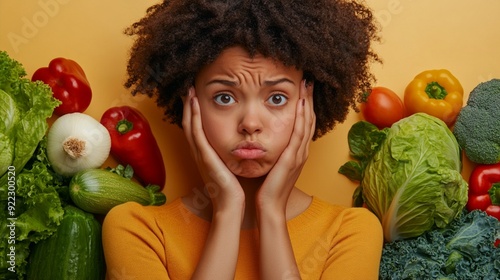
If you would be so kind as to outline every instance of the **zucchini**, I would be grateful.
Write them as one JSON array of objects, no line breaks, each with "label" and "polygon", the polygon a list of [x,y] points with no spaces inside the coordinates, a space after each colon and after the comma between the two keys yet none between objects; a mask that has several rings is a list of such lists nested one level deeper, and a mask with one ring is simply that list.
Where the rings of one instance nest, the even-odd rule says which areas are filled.
[{"label": "zucchini", "polygon": [[166,197],[161,191],[159,186],[155,185],[149,185],[145,187],[127,178],[107,170],[101,169],[86,169],[75,174],[72,178],[69,185],[69,193],[72,200],[76,206],[88,212],[98,214],[105,214],[115,206],[130,201],[134,201],[143,205],[163,205],[166,201]]},{"label": "zucchini", "polygon": [[64,207],[64,214],[60,224],[55,233],[46,239],[40,241],[33,246],[29,258],[29,262],[27,270],[27,280],[52,280],[56,279],[61,280],[94,280],[104,279],[105,273],[105,264],[102,245],[101,234],[101,224],[95,219],[93,215],[73,206],[69,205]]}]

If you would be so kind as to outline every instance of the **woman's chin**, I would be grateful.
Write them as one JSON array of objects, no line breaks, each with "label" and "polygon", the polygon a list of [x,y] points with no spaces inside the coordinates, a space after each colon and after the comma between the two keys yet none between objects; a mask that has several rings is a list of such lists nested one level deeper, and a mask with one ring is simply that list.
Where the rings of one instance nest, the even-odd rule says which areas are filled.
[{"label": "woman's chin", "polygon": [[254,179],[265,178],[267,175],[269,171],[270,170],[265,170],[261,168],[256,168],[252,169],[244,168],[246,169],[241,169],[236,172],[232,172],[234,173],[236,177],[243,179]]}]

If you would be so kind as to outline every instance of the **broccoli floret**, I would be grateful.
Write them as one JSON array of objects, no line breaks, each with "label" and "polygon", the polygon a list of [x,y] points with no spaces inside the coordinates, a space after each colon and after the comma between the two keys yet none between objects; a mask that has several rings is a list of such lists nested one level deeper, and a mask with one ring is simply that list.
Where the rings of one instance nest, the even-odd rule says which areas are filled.
[{"label": "broccoli floret", "polygon": [[500,162],[500,79],[491,79],[493,80],[481,83],[472,90],[469,96],[466,106],[463,107],[458,116],[453,132],[460,146],[464,151],[467,157],[473,162],[481,164],[491,164]]}]

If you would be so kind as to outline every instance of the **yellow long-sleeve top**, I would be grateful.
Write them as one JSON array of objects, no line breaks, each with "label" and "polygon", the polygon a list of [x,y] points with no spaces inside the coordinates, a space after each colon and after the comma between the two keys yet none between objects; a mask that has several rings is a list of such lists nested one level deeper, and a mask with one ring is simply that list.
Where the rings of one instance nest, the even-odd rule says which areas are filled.
[{"label": "yellow long-sleeve top", "polygon": [[[161,206],[142,206],[136,203],[126,203],[112,209],[106,217],[103,226],[103,241],[107,270],[107,280],[142,279],[154,280],[165,279],[173,279],[177,280],[190,279],[203,249],[205,240],[211,223],[198,217],[185,207],[180,198],[168,204]],[[294,253],[302,279],[339,279],[360,280],[378,279],[379,265],[383,242],[382,230],[379,220],[370,212],[363,208],[354,208],[332,205],[314,197],[308,209],[298,216],[288,221],[288,229]],[[235,279],[258,279],[258,247],[259,238],[257,229],[241,230],[239,254]]]}]

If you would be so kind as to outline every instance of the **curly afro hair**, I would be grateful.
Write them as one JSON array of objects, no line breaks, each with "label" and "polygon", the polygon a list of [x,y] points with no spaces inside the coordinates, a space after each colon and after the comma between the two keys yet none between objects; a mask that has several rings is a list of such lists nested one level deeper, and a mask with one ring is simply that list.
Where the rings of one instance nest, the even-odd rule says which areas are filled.
[{"label": "curly afro hair", "polygon": [[234,46],[243,46],[252,56],[257,53],[281,62],[286,66],[293,66],[303,71],[305,80],[314,83],[314,108],[316,115],[316,129],[313,139],[317,139],[332,129],[336,123],[343,123],[351,107],[357,112],[356,102],[360,100],[362,93],[368,91],[375,79],[369,70],[369,62],[381,62],[378,56],[371,50],[371,43],[380,39],[377,34],[378,29],[370,9],[358,2],[337,0],[166,0],[149,8],[145,16],[125,30],[125,34],[136,37],[130,53],[127,69],[128,76],[125,85],[134,95],[138,93],[154,97],[158,106],[165,109],[165,117],[181,127],[183,106],[181,98],[186,95],[189,87],[193,85],[195,77],[202,67],[214,61],[224,49]]}]

